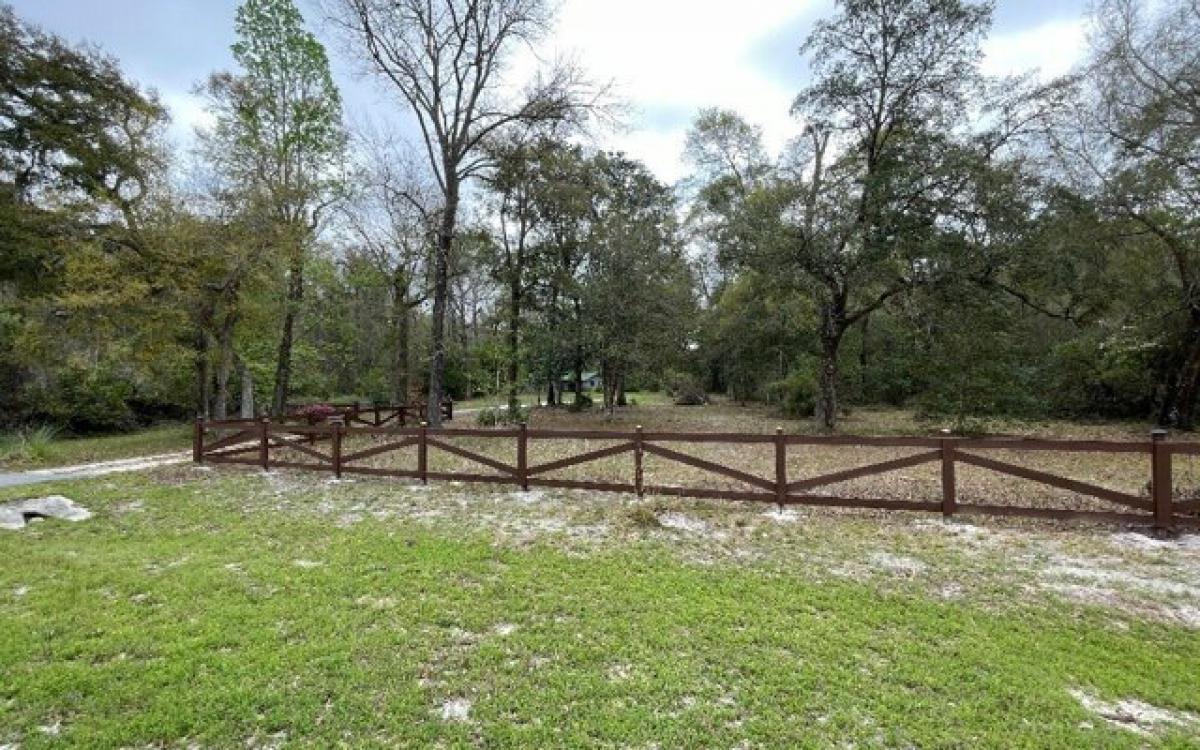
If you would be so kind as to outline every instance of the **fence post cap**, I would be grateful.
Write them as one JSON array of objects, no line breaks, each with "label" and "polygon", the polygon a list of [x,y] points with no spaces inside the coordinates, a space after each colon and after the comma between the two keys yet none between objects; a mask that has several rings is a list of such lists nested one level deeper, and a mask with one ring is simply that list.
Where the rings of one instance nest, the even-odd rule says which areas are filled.
[{"label": "fence post cap", "polygon": [[1152,440],[1159,441],[1165,439],[1169,434],[1167,429],[1162,427],[1156,427],[1150,430],[1150,436]]},{"label": "fence post cap", "polygon": [[426,421],[421,421],[419,425],[423,428],[427,428],[428,426],[428,422]]},{"label": "fence post cap", "polygon": [[782,426],[777,426],[776,429],[776,434],[779,435],[783,434],[783,430],[784,431]]}]

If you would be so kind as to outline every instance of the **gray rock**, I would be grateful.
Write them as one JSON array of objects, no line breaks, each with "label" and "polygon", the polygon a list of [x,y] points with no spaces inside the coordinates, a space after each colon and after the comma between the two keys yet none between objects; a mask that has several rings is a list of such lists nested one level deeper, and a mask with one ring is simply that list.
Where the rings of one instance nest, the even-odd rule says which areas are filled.
[{"label": "gray rock", "polygon": [[22,500],[0,504],[0,529],[15,530],[23,529],[30,520],[42,518],[55,518],[71,521],[81,521],[91,517],[91,512],[70,499],[60,495],[50,495],[45,497]]}]

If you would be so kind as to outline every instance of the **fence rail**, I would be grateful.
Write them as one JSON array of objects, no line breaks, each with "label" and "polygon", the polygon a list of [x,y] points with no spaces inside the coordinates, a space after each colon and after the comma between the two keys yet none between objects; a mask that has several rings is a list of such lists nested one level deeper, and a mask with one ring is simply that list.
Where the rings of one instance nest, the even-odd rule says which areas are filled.
[{"label": "fence rail", "polygon": [[[1174,455],[1200,455],[1200,444],[1168,442],[1164,431],[1154,431],[1150,440],[1137,442],[1087,440],[788,435],[778,428],[774,434],[685,432],[581,430],[511,428],[489,429],[408,427],[404,425],[406,407],[384,406],[361,410],[356,407],[327,423],[303,424],[266,420],[196,421],[192,457],[199,462],[328,471],[338,478],[347,473],[386,477],[514,484],[526,490],[533,486],[773,503],[779,506],[802,505],[986,515],[1095,520],[1152,525],[1159,528],[1200,527],[1200,500],[1191,497],[1175,498],[1172,467]],[[1044,451],[1147,456],[1146,495],[1135,494],[1013,463],[984,454],[995,452]],[[1120,510],[1084,510],[964,501],[958,490],[958,469],[963,464],[1118,505]],[[926,464],[939,464],[941,498],[923,500],[817,494],[816,489]],[[794,479],[788,477],[789,447],[897,448],[922,450],[914,454]],[[774,452],[774,473],[766,476],[667,447],[663,444],[771,445]],[[708,475],[745,485],[739,489],[645,483],[646,456],[694,468]],[[615,481],[610,478],[555,478],[548,473],[629,454],[630,481]],[[531,465],[528,457],[531,442],[608,440],[614,444]],[[463,437],[515,447],[515,461],[503,460],[449,441]],[[415,448],[415,467],[408,469],[360,465],[362,460]],[[478,468],[474,471],[430,470],[429,455],[436,451],[455,456]],[[342,449],[348,439],[379,441],[347,452]],[[280,456],[280,452],[294,451],[299,457]]]},{"label": "fence rail", "polygon": [[[406,426],[409,422],[418,423],[428,418],[428,408],[426,403],[422,402],[403,404],[377,403],[364,404],[359,402],[334,402],[328,405],[334,410],[334,415],[343,419],[344,424],[376,427],[390,425]],[[440,403],[440,410],[443,421],[453,420],[453,401],[448,399]],[[287,404],[288,419],[302,418],[295,414],[305,406],[297,404]]]}]

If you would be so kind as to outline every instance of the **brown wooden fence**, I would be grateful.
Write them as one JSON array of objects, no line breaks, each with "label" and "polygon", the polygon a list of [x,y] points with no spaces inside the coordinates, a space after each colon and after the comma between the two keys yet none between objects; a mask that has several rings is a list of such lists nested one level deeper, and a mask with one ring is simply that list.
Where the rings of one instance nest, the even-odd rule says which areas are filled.
[{"label": "brown wooden fence", "polygon": [[[708,433],[551,429],[480,429],[379,426],[381,412],[374,411],[364,418],[361,411],[351,425],[341,422],[312,425],[254,420],[197,421],[194,436],[194,461],[324,471],[338,478],[345,474],[513,484],[522,488],[549,487],[771,503],[930,512],[1095,520],[1152,525],[1159,528],[1200,527],[1200,500],[1175,497],[1172,469],[1174,456],[1200,456],[1200,443],[1168,442],[1163,432],[1141,442],[992,438],[972,439],[917,437],[815,436],[786,434]],[[1120,490],[996,458],[1013,451],[1089,454],[1145,458],[1144,491]],[[966,465],[1103,501],[1108,510],[1041,507],[1032,504],[965,501],[958,490],[957,467]],[[820,494],[820,488],[927,464],[940,467],[940,497],[901,499]],[[799,478],[788,477],[789,451],[840,448],[901,448],[917,452],[909,455]],[[763,446],[774,452],[774,472],[766,476],[671,448],[667,444],[718,444],[724,446]],[[645,483],[644,466],[647,457],[678,463],[736,484],[738,488]],[[627,479],[550,477],[554,472],[628,454]],[[588,440],[615,443],[535,464],[529,461],[531,443],[558,442],[574,445]],[[444,452],[480,468],[472,471],[442,470],[429,466],[432,452]],[[505,460],[451,441],[467,437],[481,445],[498,443],[515,452],[515,459]],[[365,460],[408,451],[411,468],[364,465]]]},{"label": "brown wooden fence", "polygon": [[[428,412],[427,405],[423,402],[404,404],[386,404],[376,403],[364,404],[357,402],[336,402],[328,404],[347,425],[378,426],[390,425],[403,426],[410,424],[416,425],[427,419]],[[446,400],[441,403],[440,408],[443,421],[451,421],[453,417],[453,401]],[[297,404],[288,404],[289,419],[295,418],[296,412],[305,407]]]}]

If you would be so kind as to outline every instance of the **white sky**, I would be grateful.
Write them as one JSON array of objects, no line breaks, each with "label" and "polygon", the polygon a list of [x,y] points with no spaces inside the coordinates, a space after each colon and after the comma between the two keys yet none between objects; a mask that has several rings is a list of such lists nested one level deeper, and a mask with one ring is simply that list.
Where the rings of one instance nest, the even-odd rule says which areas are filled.
[{"label": "white sky", "polygon": [[[546,59],[558,54],[573,55],[594,80],[611,81],[632,109],[627,131],[603,135],[600,145],[623,150],[648,164],[664,181],[673,182],[685,174],[681,150],[688,125],[699,109],[710,106],[729,107],[763,128],[768,146],[777,151],[797,129],[789,113],[790,103],[807,78],[797,49],[815,20],[832,12],[832,0],[561,0],[557,28],[539,52]],[[132,78],[157,89],[174,116],[172,136],[184,146],[195,126],[205,121],[204,104],[189,91],[210,71],[230,67],[235,0],[11,0],[19,14],[73,41],[90,40],[117,57]],[[984,72],[993,74],[1016,73],[1038,67],[1046,77],[1065,72],[1082,54],[1085,41],[1084,0],[999,0],[993,32],[985,46]],[[341,58],[340,46],[327,39],[350,122],[392,119],[398,106],[373,85],[354,75],[355,63]],[[299,0],[310,26],[326,39],[318,12],[310,0]]]},{"label": "white sky", "polygon": [[[646,162],[661,178],[671,183],[685,175],[686,167],[681,158],[688,123],[700,108],[714,106],[731,109],[763,128],[768,147],[775,152],[797,131],[797,122],[788,111],[804,79],[804,66],[797,49],[812,19],[829,10],[823,2],[782,3],[775,0],[621,0],[574,0],[563,5],[556,34],[546,43],[549,50],[572,51],[596,80],[612,80],[634,109],[630,132],[610,137],[611,144]],[[1053,19],[1018,30],[992,33],[984,48],[983,72],[994,75],[1015,74],[1037,68],[1047,78],[1065,73],[1084,53],[1085,21],[1083,16]],[[791,44],[791,68],[773,69],[764,64],[762,51],[781,27],[798,27],[801,31]]]}]

